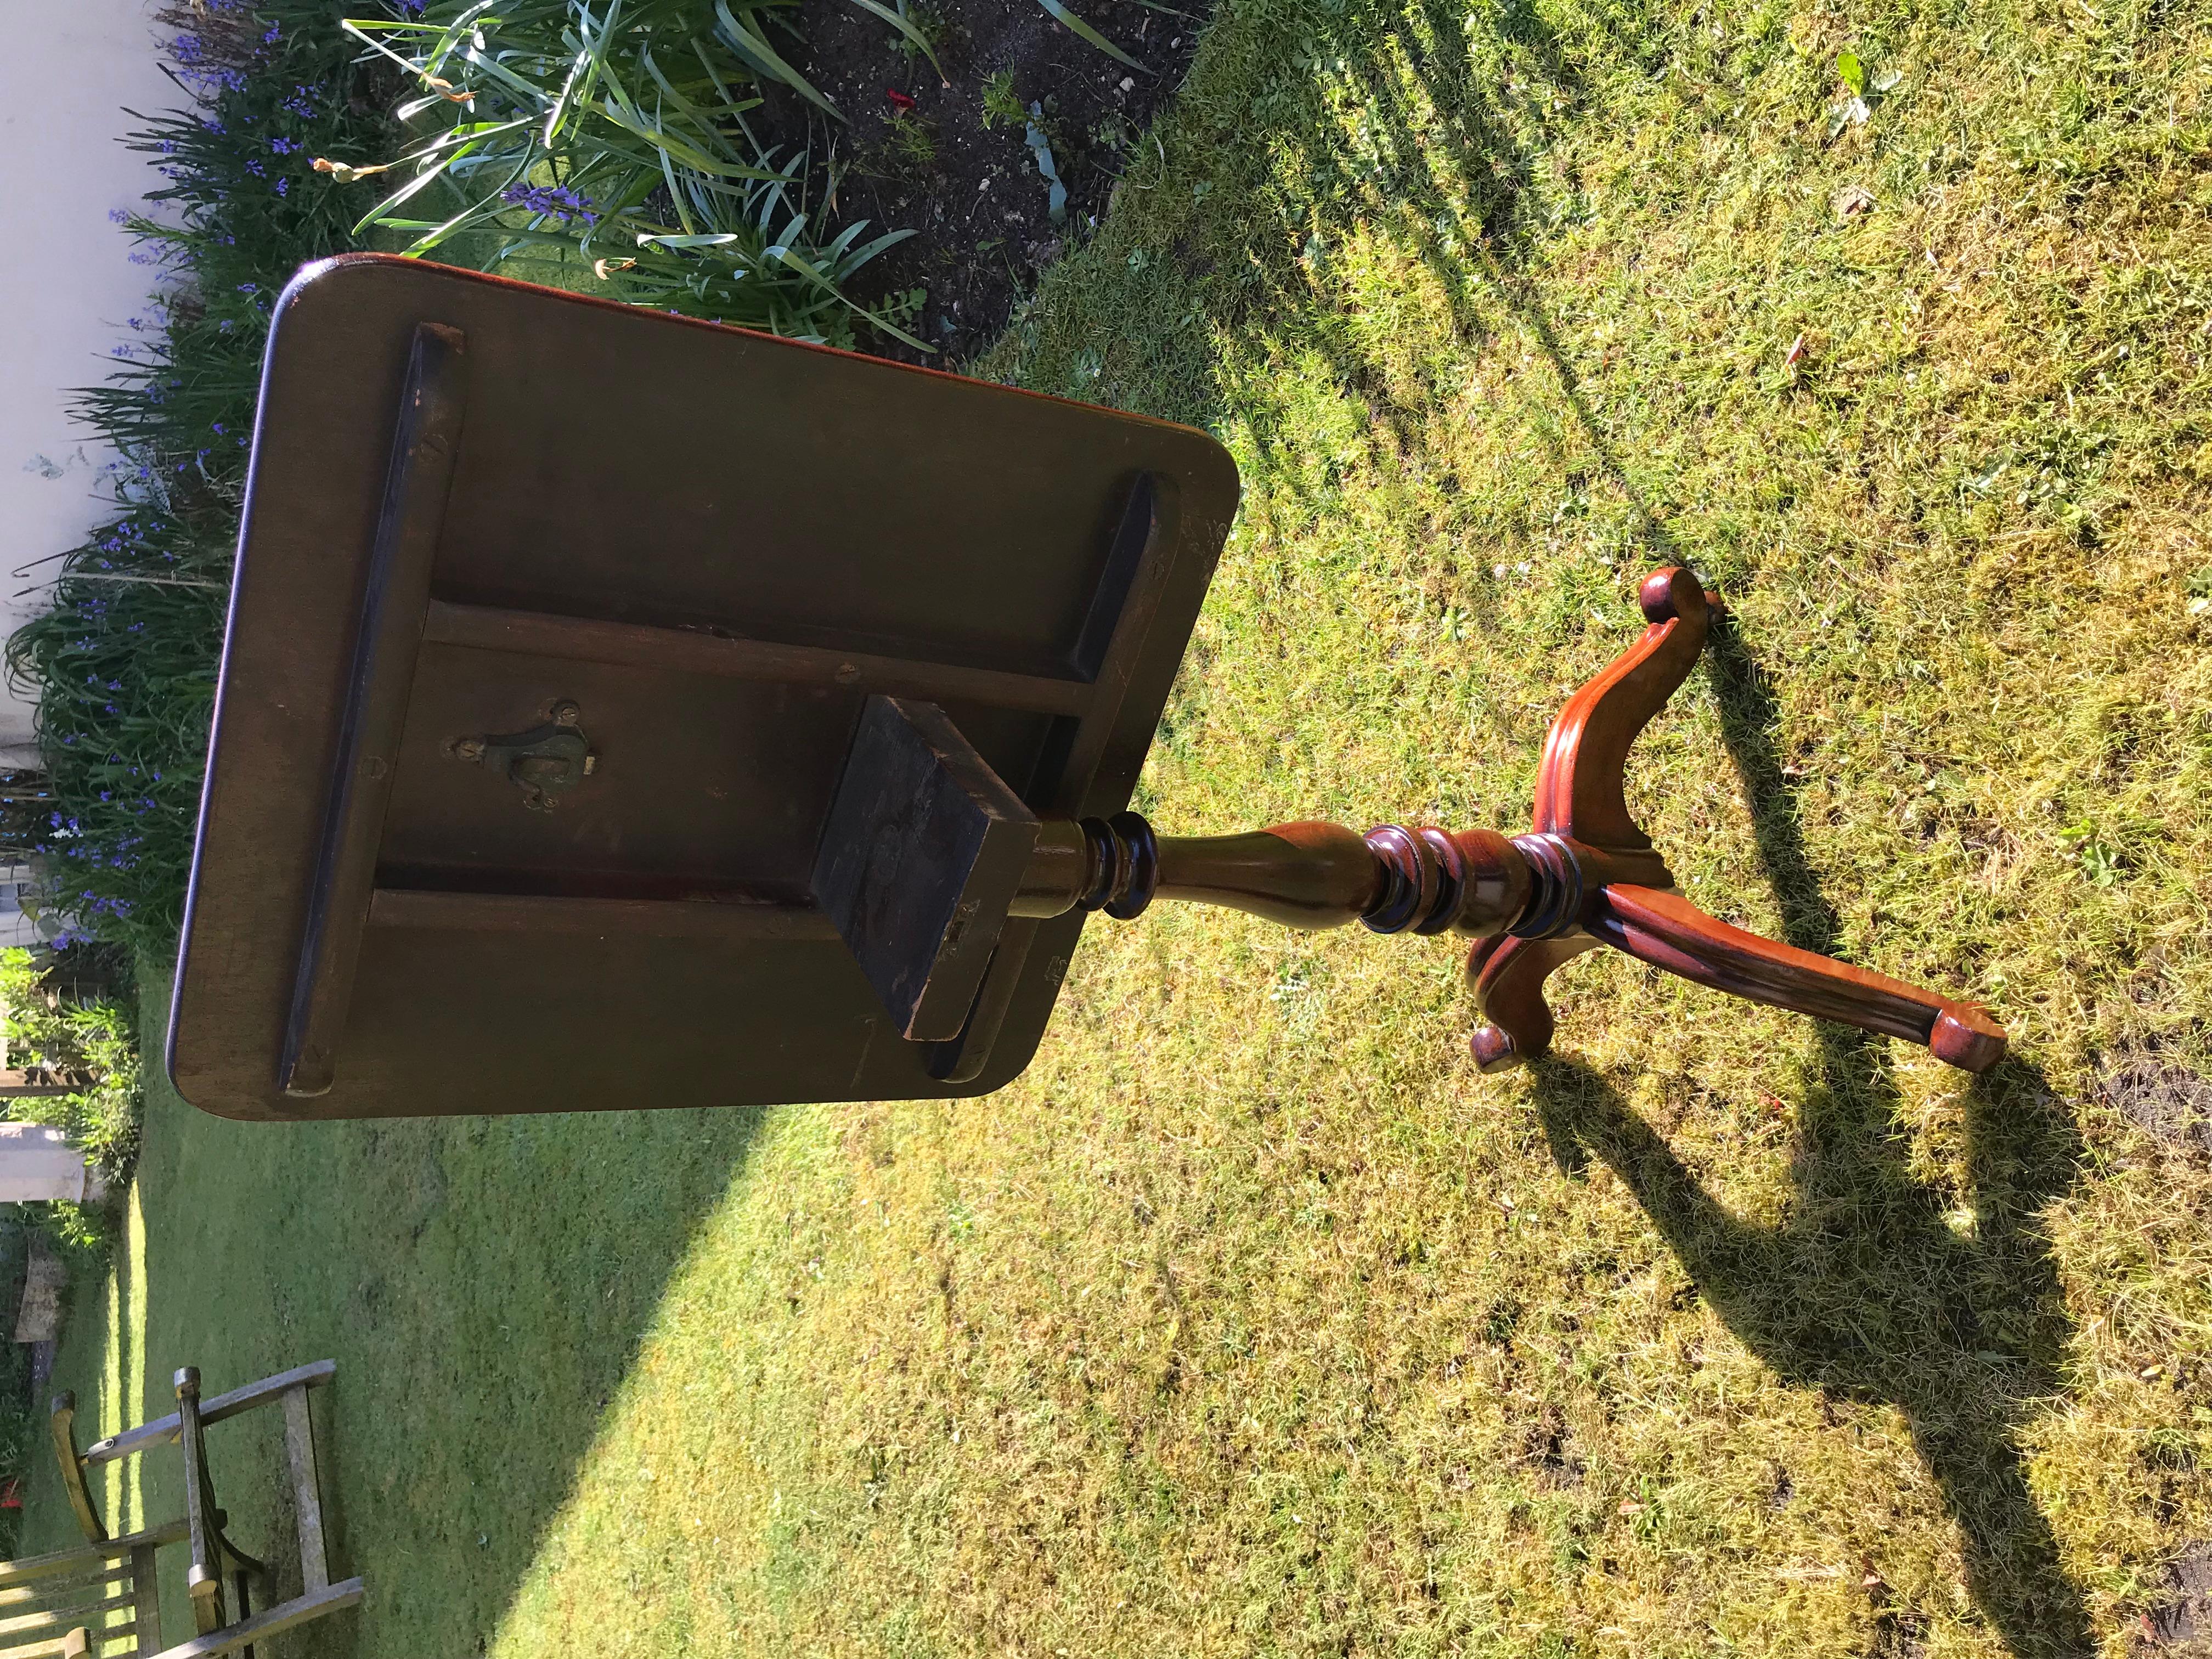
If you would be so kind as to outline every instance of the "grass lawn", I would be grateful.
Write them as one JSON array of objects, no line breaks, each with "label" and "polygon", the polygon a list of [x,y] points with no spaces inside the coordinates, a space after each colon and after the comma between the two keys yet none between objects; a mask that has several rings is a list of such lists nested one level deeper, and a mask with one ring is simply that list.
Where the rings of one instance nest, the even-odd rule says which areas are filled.
[{"label": "grass lawn", "polygon": [[[346,1554],[374,1599],[325,1644],[343,1655],[702,1653],[2000,1656],[2146,1652],[2172,1563],[2212,1540],[2212,950],[2205,940],[2212,790],[2212,5],[1649,5],[1560,0],[1224,0],[1183,94],[1097,236],[1057,269],[984,369],[1028,385],[1212,424],[1237,451],[1248,495],[1139,801],[1168,830],[1224,830],[1300,815],[1521,827],[1550,714],[1633,635],[1636,578],[1686,559],[1728,597],[1729,623],[1632,768],[1632,796],[1690,895],[1723,917],[1990,1002],[2019,1056],[1977,1084],[1910,1049],[1732,1002],[1604,956],[1560,976],[1559,1059],[1493,1080],[1463,1059],[1470,1012],[1446,942],[1292,933],[1224,913],[1161,911],[1090,930],[1045,1048],[1017,1087],[972,1103],[280,1129],[228,1125],[156,1099],[116,1285],[81,1301],[59,1374],[113,1420],[189,1358],[216,1388],[324,1352],[342,1365],[331,1422]],[[1837,52],[1850,46],[1881,92],[1831,137]],[[270,1496],[243,1476],[232,1507],[258,1522]],[[61,1527],[50,1483],[33,1492],[33,1528]]]}]

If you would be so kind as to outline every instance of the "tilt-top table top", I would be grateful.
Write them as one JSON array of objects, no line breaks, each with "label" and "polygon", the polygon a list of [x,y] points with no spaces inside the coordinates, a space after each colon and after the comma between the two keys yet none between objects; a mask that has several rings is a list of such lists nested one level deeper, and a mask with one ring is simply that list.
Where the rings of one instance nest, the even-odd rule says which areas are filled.
[{"label": "tilt-top table top", "polygon": [[1083,917],[1006,921],[955,1036],[925,1042],[901,1036],[811,889],[817,843],[867,698],[877,693],[934,702],[1032,812],[1109,815],[1127,805],[1235,511],[1237,473],[1219,444],[1191,428],[409,260],[353,255],[305,268],[278,301],[264,375],[172,1022],[168,1067],[186,1099],[228,1117],[288,1119],[915,1097],[983,1093],[1018,1074],[1042,1033]]}]

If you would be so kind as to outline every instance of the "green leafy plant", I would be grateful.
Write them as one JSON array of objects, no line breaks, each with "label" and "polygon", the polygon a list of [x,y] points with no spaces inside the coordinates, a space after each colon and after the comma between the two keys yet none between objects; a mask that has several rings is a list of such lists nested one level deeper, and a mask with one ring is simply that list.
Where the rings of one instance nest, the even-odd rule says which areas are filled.
[{"label": "green leafy plant", "polygon": [[1012,68],[1003,68],[985,77],[981,93],[982,125],[987,131],[1002,125],[1012,126],[1024,124],[1027,119],[1027,112],[1015,88]]},{"label": "green leafy plant", "polygon": [[1092,46],[1133,69],[1149,73],[1143,64],[1119,47],[1115,46],[1094,27],[1060,0],[1039,0],[1039,3],[1048,14]]},{"label": "green leafy plant", "polygon": [[[356,224],[406,233],[408,254],[426,254],[464,240],[488,267],[553,250],[580,254],[617,298],[821,342],[848,343],[855,318],[921,350],[923,343],[850,298],[845,285],[870,259],[912,233],[896,230],[863,242],[864,221],[830,234],[808,196],[808,155],[767,147],[745,120],[763,86],[782,85],[834,118],[836,108],[768,40],[767,5],[714,0],[711,8],[642,1],[526,0],[496,12],[481,0],[439,18],[346,21],[344,27],[407,78],[416,90],[394,112],[416,139],[397,159],[373,169],[401,180]],[[854,0],[924,46],[913,24],[873,0]],[[343,163],[356,180],[372,168]]]},{"label": "green leafy plant", "polygon": [[28,1097],[16,1103],[12,1115],[64,1128],[93,1163],[116,1177],[126,1172],[137,1152],[141,1109],[140,1065],[132,1011],[122,1001],[100,994],[78,1000],[46,984],[44,969],[26,949],[0,949],[0,1014],[11,1065],[47,1072],[73,1086],[66,1095]]},{"label": "green leafy plant", "polygon": [[2192,614],[2202,614],[2206,609],[2212,609],[2212,562],[2194,569],[2185,580],[2185,589],[2190,599],[2190,610]]},{"label": "green leafy plant", "polygon": [[907,173],[923,173],[933,166],[937,159],[936,137],[933,126],[923,118],[908,110],[896,112],[885,125],[884,154],[893,171]]},{"label": "green leafy plant", "polygon": [[1874,106],[1902,82],[1902,73],[1893,68],[1874,75],[1858,55],[1846,47],[1837,54],[1836,71],[1844,92],[1830,106],[1827,136],[1832,141],[1848,126],[1864,126],[1871,118]]},{"label": "green leafy plant", "polygon": [[927,60],[944,87],[951,84],[935,52],[936,44],[959,32],[957,24],[938,9],[918,0],[901,0],[895,9],[894,21],[898,24],[896,46],[910,67],[916,58]]},{"label": "green leafy plant", "polygon": [[2118,852],[2100,836],[2098,826],[2086,818],[2060,831],[2060,840],[2085,876],[2094,886],[2112,887],[2122,873],[2123,863]]},{"label": "green leafy plant", "polygon": [[1135,149],[1139,141],[1139,131],[1125,116],[1118,112],[1111,112],[1092,125],[1089,134],[1090,145],[1094,150],[1117,157],[1125,157]]}]

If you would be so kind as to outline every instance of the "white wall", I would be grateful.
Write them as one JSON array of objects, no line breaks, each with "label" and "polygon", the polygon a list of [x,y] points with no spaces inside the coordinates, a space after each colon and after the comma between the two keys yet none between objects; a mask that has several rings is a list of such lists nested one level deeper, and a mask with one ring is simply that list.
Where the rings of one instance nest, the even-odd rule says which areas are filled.
[{"label": "white wall", "polygon": [[[138,124],[123,112],[125,105],[150,115],[180,106],[185,97],[161,70],[148,0],[0,0],[0,635],[44,608],[52,562],[15,576],[14,571],[79,543],[104,512],[95,475],[109,458],[64,411],[65,389],[98,383],[152,288],[152,272],[128,259],[132,244],[108,216],[112,209],[138,206],[145,191],[160,181],[145,158],[117,141]],[[0,704],[0,765],[27,763],[32,726],[30,700],[8,690]]]}]

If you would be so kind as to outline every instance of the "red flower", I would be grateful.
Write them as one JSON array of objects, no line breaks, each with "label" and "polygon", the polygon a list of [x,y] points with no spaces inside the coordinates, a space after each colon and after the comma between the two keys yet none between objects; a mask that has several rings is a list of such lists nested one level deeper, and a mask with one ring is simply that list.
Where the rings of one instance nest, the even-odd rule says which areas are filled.
[{"label": "red flower", "polygon": [[886,88],[886,96],[896,110],[902,113],[914,110],[916,106],[916,100],[912,97],[895,89]]}]

